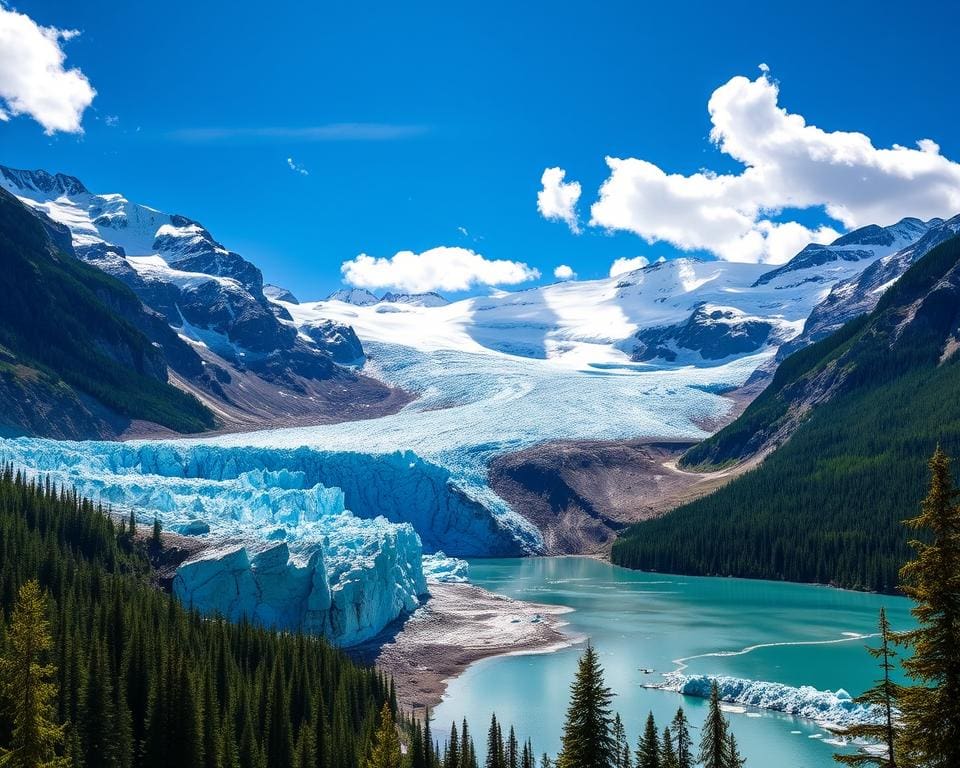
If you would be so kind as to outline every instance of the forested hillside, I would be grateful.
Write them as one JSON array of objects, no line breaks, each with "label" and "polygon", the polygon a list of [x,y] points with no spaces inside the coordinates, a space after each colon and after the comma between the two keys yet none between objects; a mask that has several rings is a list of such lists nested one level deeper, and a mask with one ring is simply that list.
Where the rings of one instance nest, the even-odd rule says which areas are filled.
[{"label": "forested hillside", "polygon": [[[6,467],[0,478],[0,656],[7,656],[12,610],[22,584],[35,579],[46,594],[53,643],[49,660],[55,667],[56,698],[54,721],[66,725],[61,750],[73,766],[163,767],[301,767],[352,768],[361,765],[376,726],[378,709],[391,701],[391,686],[376,671],[357,666],[321,639],[201,618],[150,584],[149,546],[115,524],[89,502],[67,493],[25,481]],[[0,715],[0,748],[10,744],[12,724],[6,707]]]},{"label": "forested hillside", "polygon": [[613,547],[613,562],[629,567],[680,573],[731,575],[824,583],[885,591],[895,589],[898,569],[908,556],[907,534],[899,522],[914,513],[923,493],[926,458],[939,442],[948,453],[960,453],[960,366],[957,359],[960,294],[960,238],[952,238],[919,260],[887,292],[871,315],[851,322],[832,336],[786,359],[768,389],[732,424],[685,455],[687,466],[715,466],[736,461],[762,450],[780,445],[757,467],[710,496],[681,507],[665,517],[631,527]]}]

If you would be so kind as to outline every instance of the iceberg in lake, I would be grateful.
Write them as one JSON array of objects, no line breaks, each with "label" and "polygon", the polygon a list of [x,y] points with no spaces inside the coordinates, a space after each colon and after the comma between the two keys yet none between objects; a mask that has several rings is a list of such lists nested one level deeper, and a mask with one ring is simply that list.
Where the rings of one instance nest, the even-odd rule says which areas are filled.
[{"label": "iceberg in lake", "polygon": [[739,705],[772,710],[815,721],[828,728],[839,729],[855,724],[877,722],[880,714],[876,708],[855,703],[849,693],[841,688],[836,691],[825,691],[809,686],[796,687],[774,682],[757,681],[726,676],[698,675],[685,675],[681,673],[667,673],[664,682],[654,687],[700,698],[710,698],[713,683],[717,684],[721,701]]}]

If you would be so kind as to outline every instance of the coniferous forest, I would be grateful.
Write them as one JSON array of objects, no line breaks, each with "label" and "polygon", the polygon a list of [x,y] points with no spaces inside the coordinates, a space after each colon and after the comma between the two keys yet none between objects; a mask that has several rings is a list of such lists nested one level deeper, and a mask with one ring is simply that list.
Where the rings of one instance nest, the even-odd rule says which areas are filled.
[{"label": "coniferous forest", "polygon": [[683,456],[684,465],[713,467],[744,456],[744,447],[757,432],[773,431],[807,393],[806,384],[833,363],[842,369],[841,392],[813,409],[788,440],[763,459],[762,464],[716,491],[657,519],[642,522],[628,529],[613,547],[612,562],[627,567],[674,573],[733,576],[819,583],[885,592],[896,590],[899,568],[910,558],[909,537],[901,523],[907,511],[915,509],[921,498],[926,476],[925,462],[939,443],[949,455],[960,451],[960,363],[956,355],[941,360],[942,351],[953,330],[955,304],[952,298],[926,301],[926,314],[901,333],[899,323],[919,297],[927,296],[960,260],[960,238],[953,237],[916,262],[884,296],[872,314],[852,321],[832,335],[784,360],[771,383],[736,421]]},{"label": "coniferous forest", "polygon": [[[51,644],[42,661],[53,669],[49,679],[59,693],[50,699],[49,721],[61,731],[50,738],[55,751],[71,766],[159,767],[308,766],[351,768],[362,765],[383,704],[393,707],[390,683],[373,670],[357,666],[321,639],[199,617],[150,583],[149,543],[141,543],[92,504],[71,493],[26,481],[7,467],[0,479],[0,590],[5,628],[0,643],[5,658],[11,650],[11,624],[19,596],[41,604],[39,613],[48,625]],[[9,705],[0,717],[0,747],[12,744],[16,727]],[[12,766],[29,766],[53,763],[12,760]],[[6,691],[8,703],[20,695],[16,688]]]},{"label": "coniferous forest", "polygon": [[[139,537],[123,522],[118,525],[99,507],[69,491],[27,479],[7,466],[0,475],[0,595],[3,621],[0,644],[0,763],[11,768],[177,766],[200,768],[479,768],[473,733],[466,721],[435,737],[429,720],[412,720],[398,710],[393,684],[374,670],[357,665],[321,639],[206,618],[185,609],[156,586],[151,561],[161,544],[157,528],[150,538]],[[588,646],[573,684],[562,752],[554,760],[493,718],[486,734],[484,768],[585,768],[602,765],[617,768],[688,768],[697,764],[683,710],[662,733],[650,717],[634,751],[628,743],[622,720],[611,715],[609,694],[595,651]],[[717,757],[702,763],[709,768],[735,768],[740,764],[735,741],[715,703]]]}]

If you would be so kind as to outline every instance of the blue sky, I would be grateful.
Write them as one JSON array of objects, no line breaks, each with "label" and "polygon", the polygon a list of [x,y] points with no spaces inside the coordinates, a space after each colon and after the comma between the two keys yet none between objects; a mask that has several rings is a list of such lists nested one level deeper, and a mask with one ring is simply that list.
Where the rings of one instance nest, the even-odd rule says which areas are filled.
[{"label": "blue sky", "polygon": [[[445,246],[470,248],[488,258],[521,261],[552,282],[554,267],[565,263],[582,278],[605,277],[614,258],[676,256],[674,235],[651,244],[636,232],[652,233],[650,219],[685,211],[605,218],[607,226],[589,226],[590,207],[610,172],[604,157],[641,158],[669,173],[740,173],[743,165],[711,143],[707,100],[735,75],[758,78],[758,64],[767,63],[782,106],[827,131],[862,131],[877,148],[932,138],[945,158],[960,159],[960,109],[955,98],[956,71],[948,59],[960,21],[956,4],[922,7],[888,3],[806,3],[799,5],[740,3],[360,3],[314,4],[50,2],[19,0],[8,5],[42,25],[81,31],[63,44],[67,67],[79,67],[98,93],[82,117],[83,134],[57,132],[50,136],[27,114],[0,124],[0,163],[74,173],[96,192],[109,192],[200,220],[218,239],[260,265],[268,280],[285,285],[304,298],[319,298],[341,284],[340,264],[363,253],[378,257]],[[795,220],[810,229],[827,221],[837,232],[873,213],[938,211],[955,198],[951,188],[936,201],[894,200],[889,207],[842,197],[850,212],[847,222],[828,221],[821,206],[769,215],[770,221]],[[543,169],[556,166],[581,185],[579,234],[538,214],[537,197]],[[709,256],[697,245],[712,235],[707,231],[686,246]],[[936,179],[954,178],[945,160]],[[758,204],[784,197],[781,189]],[[289,168],[288,157],[308,175]]]}]

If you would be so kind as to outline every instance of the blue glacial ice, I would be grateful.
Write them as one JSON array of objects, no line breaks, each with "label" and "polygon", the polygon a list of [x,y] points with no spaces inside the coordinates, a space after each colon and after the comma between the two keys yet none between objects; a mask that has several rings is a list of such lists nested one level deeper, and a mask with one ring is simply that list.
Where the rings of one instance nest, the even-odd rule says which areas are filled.
[{"label": "blue glacial ice", "polygon": [[540,532],[491,491],[485,480],[492,456],[553,439],[694,438],[705,436],[700,424],[723,417],[731,406],[715,388],[740,385],[769,354],[755,355],[708,368],[643,366],[564,368],[549,361],[445,350],[428,352],[366,341],[378,373],[386,380],[419,394],[419,398],[396,415],[363,421],[184,440],[73,443],[27,438],[0,440],[0,459],[49,476],[117,509],[133,509],[147,524],[157,515],[167,529],[202,537],[213,547],[205,557],[182,565],[175,584],[180,597],[199,608],[235,617],[246,615],[270,626],[315,630],[344,645],[363,641],[415,606],[426,589],[425,570],[435,581],[466,578],[462,567],[442,561],[422,563],[421,551],[453,556],[533,554],[543,550]]},{"label": "blue glacial ice", "polygon": [[757,681],[726,676],[696,675],[685,675],[681,673],[670,673],[665,676],[665,681],[655,687],[701,698],[710,698],[713,683],[717,684],[721,701],[746,707],[768,709],[815,721],[827,728],[837,730],[859,723],[877,722],[880,714],[876,708],[855,703],[849,693],[842,689],[835,691],[823,691],[810,686],[796,687],[774,682]]}]

